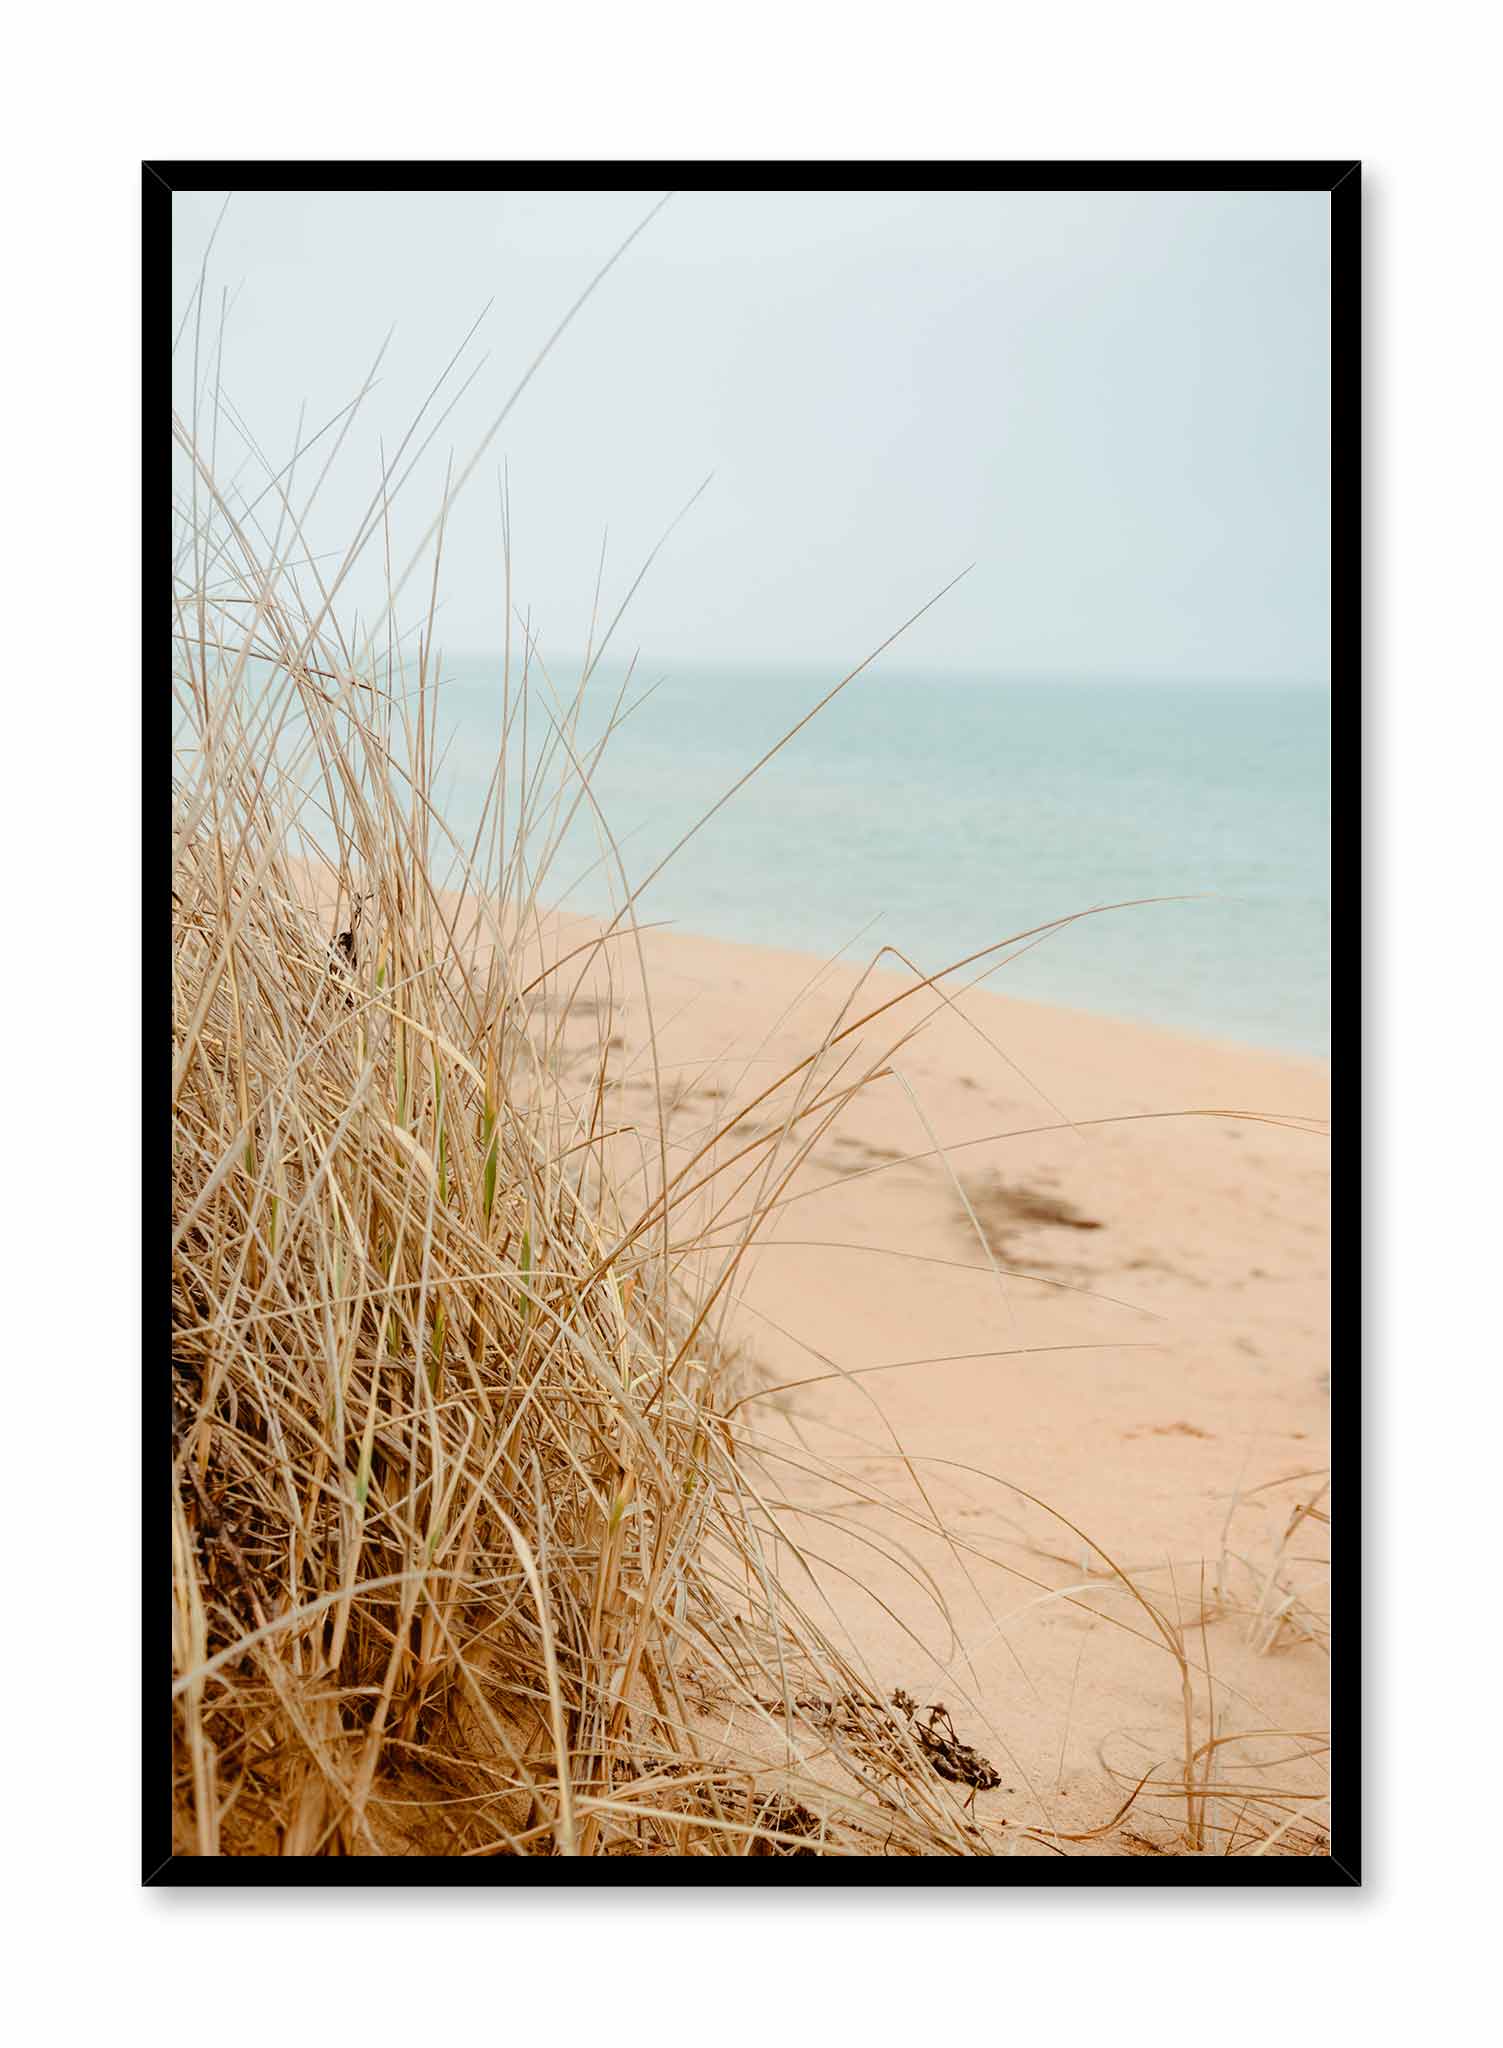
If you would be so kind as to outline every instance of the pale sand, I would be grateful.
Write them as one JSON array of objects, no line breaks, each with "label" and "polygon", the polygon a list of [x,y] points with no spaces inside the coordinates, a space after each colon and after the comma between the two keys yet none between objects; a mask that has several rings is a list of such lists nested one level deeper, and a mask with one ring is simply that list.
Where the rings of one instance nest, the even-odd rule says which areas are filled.
[{"label": "pale sand", "polygon": [[[1089,1347],[921,1364],[773,1395],[740,1411],[798,1456],[800,1440],[928,1515],[896,1441],[943,1519],[1025,1580],[868,1507],[845,1508],[831,1484],[782,1468],[799,1540],[821,1556],[832,1631],[852,1643],[877,1684],[948,1704],[960,1735],[997,1764],[1005,1789],[981,1795],[980,1810],[1065,1830],[1099,1827],[1155,1758],[1183,1753],[1180,1672],[1168,1654],[1030,1586],[1078,1586],[1106,1569],[1085,1543],[1013,1489],[1045,1500],[1113,1556],[1169,1614],[1195,1623],[1224,1566],[1233,1611],[1193,1629],[1187,1648],[1214,1671],[1219,1731],[1286,1730],[1294,1736],[1220,1750],[1236,1792],[1209,1817],[1224,1829],[1260,1786],[1263,1817],[1299,1811],[1323,1831],[1330,1809],[1282,1797],[1326,1787],[1325,1754],[1257,1772],[1247,1767],[1323,1746],[1329,1723],[1329,1523],[1304,1519],[1272,1584],[1267,1576],[1292,1511],[1315,1498],[1329,1462],[1328,1137],[1308,1130],[1190,1116],[1081,1126],[1086,1119],[1211,1108],[1326,1119],[1329,1067],[975,991],[931,1021],[884,1078],[847,1106],[788,1189],[794,1194],[746,1265],[729,1332],[749,1353],[748,1386],[897,1361],[1075,1345]],[[641,939],[675,1138],[697,1139],[818,1043],[855,982],[857,969],[660,930]],[[654,1093],[641,1052],[648,1023],[625,940],[612,947],[619,966],[612,1073],[646,1124]],[[1143,1803],[1094,1849],[1118,1854],[1173,1839],[1173,1803]],[[921,994],[859,1035],[872,1056],[935,1001]],[[1263,1653],[1246,1640],[1257,1607],[1270,1614],[1292,1592],[1291,1623]],[[903,1551],[942,1590],[959,1642],[903,1569]],[[1086,1592],[1085,1604],[1145,1628],[1146,1616],[1120,1591]],[[958,1176],[1004,1274],[992,1271],[954,1186]],[[876,975],[861,1009],[913,984],[911,974]],[[1195,1679],[1197,1740],[1206,1731],[1204,1680]],[[949,1157],[893,1164],[939,1143]],[[780,1119],[765,1108],[752,1115],[754,1133]],[[854,1531],[884,1542],[881,1558]]]},{"label": "pale sand", "polygon": [[[959,1736],[997,1765],[1003,1784],[976,1802],[985,1817],[1066,1832],[1102,1828],[1144,1771],[1172,1780],[1183,1771],[1181,1673],[1168,1652],[1111,1624],[1150,1625],[1090,1546],[1025,1495],[1069,1518],[1187,1630],[1187,1653],[1214,1674],[1217,1733],[1281,1732],[1219,1749],[1228,1793],[1210,1812],[1209,1853],[1250,1844],[1288,1814],[1301,1821],[1282,1849],[1326,1846],[1329,1730],[1329,1315],[1328,1140],[1323,1130],[1161,1113],[1217,1109],[1323,1121],[1330,1114],[1328,1065],[1218,1044],[976,990],[939,1012],[820,1139],[740,1273],[725,1332],[741,1351],[737,1387],[756,1388],[902,1360],[935,1361],[764,1395],[738,1412],[761,1427],[815,1583],[784,1553],[783,1575],[878,1690],[947,1704]],[[821,1043],[861,970],[660,929],[640,934],[674,1170],[741,1106]],[[657,1097],[634,937],[612,939],[612,993],[590,972],[565,1027],[581,1080],[610,1039],[605,1123],[655,1131]],[[1178,1844],[1184,1803],[1142,1798],[1124,1824],[1069,1853],[1137,1853]],[[868,1065],[937,1002],[923,991],[850,1040]],[[579,963],[550,975],[528,1005],[545,1029],[575,985]],[[807,1454],[833,1460],[900,1510],[852,1503]],[[721,1156],[782,1123],[787,1090],[719,1142]],[[598,933],[594,920],[548,919],[548,959]],[[851,1018],[915,984],[912,973],[873,974]],[[1194,1674],[1194,1739],[1208,1732],[1204,1677]],[[956,1188],[959,1179],[1002,1271],[992,1269]],[[939,1516],[971,1554],[918,1526]],[[1291,1513],[1318,1503],[1280,1555]],[[693,1206],[673,1236],[692,1235]]]}]

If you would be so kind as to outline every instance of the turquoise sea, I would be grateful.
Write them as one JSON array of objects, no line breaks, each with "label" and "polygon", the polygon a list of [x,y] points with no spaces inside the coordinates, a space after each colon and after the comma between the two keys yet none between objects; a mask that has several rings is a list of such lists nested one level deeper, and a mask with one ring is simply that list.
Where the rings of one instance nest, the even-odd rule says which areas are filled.
[{"label": "turquoise sea", "polygon": [[[880,663],[856,679],[707,824],[638,902],[638,916],[730,939],[866,958],[885,940],[930,970],[1018,930],[1095,905],[1143,896],[1196,896],[1080,920],[1005,966],[988,985],[1009,993],[1225,1039],[1328,1055],[1330,693],[1321,687],[938,674]],[[717,799],[838,680],[838,670],[676,666],[637,671],[627,701],[655,686],[610,740],[591,782],[634,886]],[[449,749],[438,785],[457,825],[472,828],[493,762],[501,700],[500,658],[446,660],[438,732]],[[545,895],[582,911],[610,911],[623,894],[586,811],[564,835]],[[623,676],[604,664],[587,686],[575,747],[598,738]],[[528,740],[532,762],[549,737],[541,692],[532,696]],[[579,670],[550,660],[555,685],[572,688]]]}]

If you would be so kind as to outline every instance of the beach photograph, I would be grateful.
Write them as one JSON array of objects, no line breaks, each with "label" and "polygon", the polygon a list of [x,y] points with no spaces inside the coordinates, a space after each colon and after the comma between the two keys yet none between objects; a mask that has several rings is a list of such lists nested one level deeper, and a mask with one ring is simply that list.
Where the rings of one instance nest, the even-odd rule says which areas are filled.
[{"label": "beach photograph", "polygon": [[1334,1552],[1358,1393],[1332,1338],[1332,679],[1356,633],[1333,579],[1342,256],[1354,255],[1359,181],[1348,164],[1246,163],[1207,182],[1165,165],[846,167],[715,166],[655,188],[634,167],[532,165],[535,183],[492,184],[483,165],[148,165],[145,233],[172,293],[145,330],[171,385],[170,1418],[146,1406],[147,1513],[170,1527],[170,1703],[148,1662],[144,1837],[152,1882],[515,1883],[1344,1885],[1358,1881],[1353,1546]]}]

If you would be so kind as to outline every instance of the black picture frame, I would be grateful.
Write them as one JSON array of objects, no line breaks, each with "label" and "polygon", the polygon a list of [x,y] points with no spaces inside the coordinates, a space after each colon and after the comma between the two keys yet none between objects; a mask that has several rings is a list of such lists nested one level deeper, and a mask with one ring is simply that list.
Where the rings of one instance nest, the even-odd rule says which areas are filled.
[{"label": "black picture frame", "polygon": [[[171,551],[161,507],[170,494],[159,422],[170,407],[172,194],[184,191],[579,190],[617,183],[682,190],[913,189],[984,191],[1326,191],[1331,201],[1331,608],[1333,999],[1333,1095],[1344,1136],[1333,1169],[1332,1291],[1333,1351],[1343,1358],[1342,1391],[1332,1433],[1332,1470],[1344,1496],[1340,1529],[1332,1528],[1333,1606],[1342,1646],[1333,1668],[1332,1840],[1329,1857],[1006,1859],[972,1862],[797,1859],[307,1858],[292,1869],[281,1859],[197,1859],[172,1853],[171,1744],[161,1676],[171,1665],[169,1610],[162,1594],[171,1556],[164,1464],[171,1469],[170,1377],[160,1370],[164,1286],[153,1216],[170,1178],[170,1121],[150,1012],[170,983],[170,932],[148,917],[145,929],[144,1329],[143,1342],[142,1884],[155,1887],[454,1886],[692,1885],[695,1889],[868,1885],[908,1888],[1024,1885],[1038,1890],[1085,1885],[1208,1891],[1360,1886],[1362,1879],[1362,1462],[1360,909],[1362,698],[1361,527],[1362,305],[1362,176],[1358,160],[1303,161],[835,162],[230,162],[153,160],[142,163],[143,363],[143,676],[152,675],[162,550]],[[146,791],[143,862],[147,885],[172,864],[166,811]],[[148,688],[144,701],[146,772],[167,774],[171,713]]]}]

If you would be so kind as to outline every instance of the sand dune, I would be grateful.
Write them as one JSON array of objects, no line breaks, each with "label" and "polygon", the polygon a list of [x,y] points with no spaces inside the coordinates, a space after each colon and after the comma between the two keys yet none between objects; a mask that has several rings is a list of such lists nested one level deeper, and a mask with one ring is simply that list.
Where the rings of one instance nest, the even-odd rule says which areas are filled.
[{"label": "sand dune", "polygon": [[[957,1736],[994,1764],[1001,1783],[977,1796],[982,1814],[1065,1836],[1105,1829],[1069,1853],[1142,1854],[1183,1846],[1184,1798],[1141,1796],[1122,1825],[1105,1827],[1142,1775],[1167,1784],[1183,1769],[1184,1703],[1179,1666],[1112,1570],[1115,1564],[1185,1636],[1196,1743],[1215,1731],[1221,1792],[1207,1808],[1206,1854],[1252,1843],[1288,1819],[1285,1853],[1329,1847],[1329,1067],[975,989],[945,1000],[923,989],[823,1055],[810,1096],[837,1094],[876,1063],[887,1070],[839,1107],[792,1175],[721,1305],[740,1423],[754,1428],[800,1558],[779,1558],[873,1692],[944,1704]],[[737,1113],[851,1019],[915,988],[917,978],[658,929],[613,940],[609,988],[595,966],[547,974],[529,1000],[535,1027],[556,1020],[594,1091],[602,1048],[627,1214],[661,1181],[660,1127],[672,1173],[713,1139],[713,1160],[755,1146],[715,1196],[756,1168],[688,1279],[711,1281],[738,1239],[737,1218],[767,1198],[817,1117],[783,1133],[790,1092]],[[595,921],[562,916],[527,943],[554,961],[600,932]],[[708,1194],[675,1217],[674,1243],[688,1243]],[[711,1693],[702,1703],[711,1742],[722,1709]]]},{"label": "sand dune", "polygon": [[[1106,1822],[1137,1777],[1183,1738],[1180,1672],[1092,1545],[1026,1496],[1049,1504],[1130,1573],[1212,1669],[1218,1733],[1296,1732],[1222,1747],[1228,1796],[1211,1810],[1210,1851],[1225,1846],[1240,1804],[1267,1790],[1259,1812],[1307,1816],[1287,1840],[1319,1846],[1325,1781],[1323,1747],[1328,1711],[1328,1142],[1329,1076],[1326,1064],[1209,1043],[975,990],[938,1014],[821,1136],[741,1273],[727,1323],[758,1420],[837,1628],[879,1686],[946,1703],[959,1734],[996,1763],[1003,1786],[981,1796],[991,1810],[1077,1832]],[[672,1138],[690,1146],[819,1042],[855,985],[857,969],[660,930],[642,938]],[[641,995],[614,1004],[613,1068],[622,1103],[647,1115],[654,1100]],[[1100,1848],[1143,1852],[1174,1837],[1173,1801],[1142,1802]],[[859,1505],[810,1470],[806,1449],[833,1458],[897,1506]],[[936,1004],[924,994],[857,1035],[858,1066]],[[867,982],[863,1009],[914,983],[900,971]],[[762,1106],[732,1135],[765,1134],[785,1111]],[[936,1515],[975,1550],[960,1554],[922,1526]],[[1089,1587],[1069,1601],[1039,1601],[1039,1588]],[[1197,1735],[1207,1732],[1204,1679],[1196,1678]],[[1281,1124],[1182,1112],[1261,1112]]]}]

